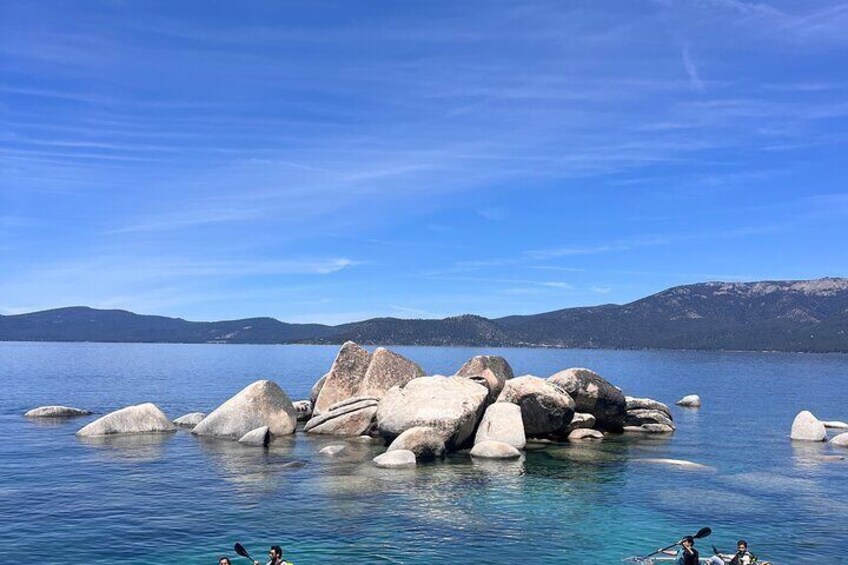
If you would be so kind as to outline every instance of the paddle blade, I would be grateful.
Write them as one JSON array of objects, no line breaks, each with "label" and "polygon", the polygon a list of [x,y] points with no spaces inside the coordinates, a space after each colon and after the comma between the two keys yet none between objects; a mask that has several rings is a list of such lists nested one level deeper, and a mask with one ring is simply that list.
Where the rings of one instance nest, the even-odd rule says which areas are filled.
[{"label": "paddle blade", "polygon": [[246,558],[252,560],[252,559],[247,551],[242,544],[241,544],[237,542],[234,546],[234,550],[238,555]]},{"label": "paddle blade", "polygon": [[719,549],[714,545],[712,545],[713,554],[715,555],[719,555],[720,553]]},{"label": "paddle blade", "polygon": [[703,527],[705,528],[700,529],[693,537],[697,539],[702,539],[700,538],[708,537],[712,532],[711,528],[707,527]]}]

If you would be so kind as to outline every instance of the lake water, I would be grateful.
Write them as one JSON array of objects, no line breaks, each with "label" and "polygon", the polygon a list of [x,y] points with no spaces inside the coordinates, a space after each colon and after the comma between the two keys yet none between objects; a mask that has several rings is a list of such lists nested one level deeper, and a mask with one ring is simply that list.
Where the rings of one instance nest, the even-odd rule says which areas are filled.
[{"label": "lake water", "polygon": [[[787,437],[795,413],[808,408],[821,419],[848,420],[848,355],[441,348],[394,347],[432,373],[450,374],[472,355],[489,352],[505,356],[518,374],[546,376],[573,365],[593,368],[633,396],[648,396],[670,403],[688,393],[700,393],[705,405],[700,411],[673,409],[678,432],[664,439],[618,436],[595,446],[560,445],[528,453],[520,462],[472,462],[466,453],[410,471],[382,471],[370,463],[381,447],[356,445],[347,458],[327,460],[317,454],[319,447],[340,441],[299,434],[263,450],[221,441],[202,440],[185,433],[84,443],[73,434],[92,417],[52,425],[23,419],[24,410],[43,404],[68,404],[104,413],[126,405],[153,400],[173,418],[190,411],[209,411],[254,379],[273,378],[295,399],[307,397],[311,384],[331,366],[337,347],[204,345],[0,343],[0,538],[10,561],[47,563],[212,564],[239,540],[264,561],[268,545],[280,543],[296,565],[327,563],[492,563],[619,564],[623,557],[646,553],[707,525],[715,532],[698,546],[731,549],[737,538],[747,537],[755,553],[784,564],[844,563],[848,528],[848,461],[822,457],[848,454],[828,445],[794,445]],[[714,467],[713,471],[688,471],[638,462],[641,457],[686,459]],[[298,469],[284,465],[297,460],[309,462]]]}]

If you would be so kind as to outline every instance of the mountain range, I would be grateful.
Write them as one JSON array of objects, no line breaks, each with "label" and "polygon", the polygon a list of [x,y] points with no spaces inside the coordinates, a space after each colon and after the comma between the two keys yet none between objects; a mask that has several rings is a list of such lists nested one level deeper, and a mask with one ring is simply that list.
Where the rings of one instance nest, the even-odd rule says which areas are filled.
[{"label": "mountain range", "polygon": [[0,341],[49,341],[278,344],[287,343],[340,343],[349,340],[372,345],[507,346],[581,348],[736,350],[763,350],[817,352],[848,352],[848,278],[825,278],[805,281],[709,282],[675,287],[621,306],[613,304],[565,309],[533,315],[520,315],[491,319],[470,314],[442,319],[413,319],[379,318],[334,326],[315,324],[290,324],[269,317],[213,322],[193,322],[178,318],[143,315],[121,310],[101,310],[85,307],[70,307],[0,317]]}]

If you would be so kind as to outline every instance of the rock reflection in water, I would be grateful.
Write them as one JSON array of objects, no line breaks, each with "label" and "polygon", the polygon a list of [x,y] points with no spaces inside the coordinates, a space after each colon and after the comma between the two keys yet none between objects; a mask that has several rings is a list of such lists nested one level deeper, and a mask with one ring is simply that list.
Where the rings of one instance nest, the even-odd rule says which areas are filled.
[{"label": "rock reflection in water", "polygon": [[243,445],[233,441],[213,438],[201,438],[197,438],[201,453],[213,461],[224,480],[248,491],[273,491],[279,487],[281,475],[296,468],[296,461],[291,458],[294,445],[293,441],[287,438],[273,441],[267,448]]},{"label": "rock reflection in water", "polygon": [[163,445],[174,438],[174,433],[152,433],[150,434],[119,434],[97,437],[78,437],[78,441],[83,444],[97,449],[96,454],[106,460],[116,462],[145,463],[157,461],[163,459],[164,453]]}]

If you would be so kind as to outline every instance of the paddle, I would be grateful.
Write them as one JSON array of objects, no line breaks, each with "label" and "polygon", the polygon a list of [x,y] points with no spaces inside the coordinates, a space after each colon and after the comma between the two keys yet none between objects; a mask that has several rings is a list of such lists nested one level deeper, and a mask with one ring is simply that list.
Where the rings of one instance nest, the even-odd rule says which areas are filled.
[{"label": "paddle", "polygon": [[[663,552],[672,548],[678,545],[682,542],[682,539],[666,547],[660,549],[650,554],[638,559],[638,561],[643,561],[648,559],[653,556]],[[702,528],[695,534],[692,537],[696,539],[700,539],[709,536],[711,533],[711,529],[707,527]]]},{"label": "paddle", "polygon": [[248,559],[252,562],[254,561],[242,544],[237,542],[234,546],[234,551],[240,556],[244,557]]}]

